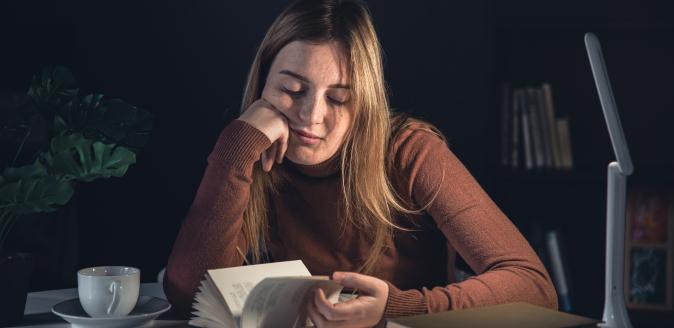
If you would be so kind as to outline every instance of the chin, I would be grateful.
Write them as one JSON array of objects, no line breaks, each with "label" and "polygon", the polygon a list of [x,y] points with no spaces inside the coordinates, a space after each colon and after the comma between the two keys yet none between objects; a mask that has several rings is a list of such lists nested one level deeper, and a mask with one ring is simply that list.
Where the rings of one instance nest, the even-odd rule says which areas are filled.
[{"label": "chin", "polygon": [[294,163],[302,165],[313,165],[321,163],[330,158],[329,156],[324,156],[319,152],[306,149],[291,149],[289,148],[285,155],[285,157]]}]

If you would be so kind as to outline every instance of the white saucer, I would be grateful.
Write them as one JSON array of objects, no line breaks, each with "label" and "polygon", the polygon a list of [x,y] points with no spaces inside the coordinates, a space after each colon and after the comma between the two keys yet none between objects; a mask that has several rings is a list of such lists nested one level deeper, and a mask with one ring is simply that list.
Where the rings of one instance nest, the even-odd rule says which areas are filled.
[{"label": "white saucer", "polygon": [[172,306],[165,300],[160,298],[148,296],[140,296],[134,309],[129,315],[121,317],[114,317],[92,318],[83,310],[78,298],[68,300],[57,304],[52,307],[52,312],[65,320],[71,324],[73,328],[114,328],[137,327],[149,322],[161,314],[169,310]]}]

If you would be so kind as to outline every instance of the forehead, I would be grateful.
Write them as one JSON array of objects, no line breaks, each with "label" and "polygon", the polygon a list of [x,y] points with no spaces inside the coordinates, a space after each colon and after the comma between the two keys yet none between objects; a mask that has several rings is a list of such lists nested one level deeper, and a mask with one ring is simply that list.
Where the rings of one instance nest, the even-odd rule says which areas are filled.
[{"label": "forehead", "polygon": [[339,83],[340,84],[348,84],[348,70],[346,53],[338,42],[334,41],[317,44],[310,43],[303,41],[293,41],[282,48],[277,55],[272,65],[272,71],[276,74],[283,70],[289,70],[308,78],[311,83],[321,86]]}]

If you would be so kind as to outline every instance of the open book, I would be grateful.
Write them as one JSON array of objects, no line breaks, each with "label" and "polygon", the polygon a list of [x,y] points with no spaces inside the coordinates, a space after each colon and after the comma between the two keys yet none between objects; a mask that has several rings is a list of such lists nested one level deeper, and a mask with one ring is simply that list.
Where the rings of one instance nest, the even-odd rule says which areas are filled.
[{"label": "open book", "polygon": [[325,276],[312,276],[308,270],[300,260],[208,270],[193,303],[193,317],[188,323],[193,326],[210,328],[223,327],[307,327],[306,302],[312,297],[314,288],[321,288],[332,303],[339,301],[342,286]]}]

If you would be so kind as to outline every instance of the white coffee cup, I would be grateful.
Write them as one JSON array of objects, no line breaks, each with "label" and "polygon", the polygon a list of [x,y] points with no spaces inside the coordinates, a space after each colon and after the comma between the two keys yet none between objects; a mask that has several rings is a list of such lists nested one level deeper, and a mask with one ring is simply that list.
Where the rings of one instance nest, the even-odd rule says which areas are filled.
[{"label": "white coffee cup", "polygon": [[118,317],[128,315],[134,308],[138,299],[140,284],[140,270],[136,268],[123,266],[100,266],[96,267],[85,268],[78,271],[78,290],[80,303],[85,311],[92,317]]}]

